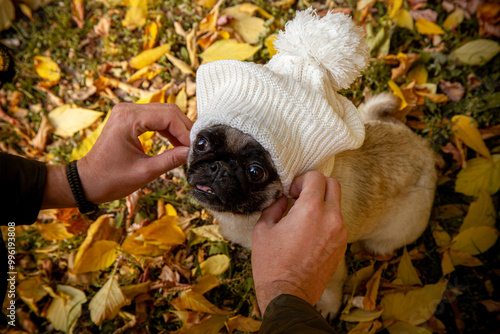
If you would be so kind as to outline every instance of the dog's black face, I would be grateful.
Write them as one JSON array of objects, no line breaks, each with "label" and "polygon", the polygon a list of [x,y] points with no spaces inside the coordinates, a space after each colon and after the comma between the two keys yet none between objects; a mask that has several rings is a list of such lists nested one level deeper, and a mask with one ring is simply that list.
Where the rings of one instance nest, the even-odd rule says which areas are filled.
[{"label": "dog's black face", "polygon": [[282,186],[269,154],[253,137],[231,127],[223,125],[217,125],[202,130],[198,134],[196,139],[191,144],[191,148],[188,160],[189,166],[187,174],[187,180],[192,187],[191,194],[201,204],[214,211],[223,212],[229,212],[237,214],[249,214],[263,210],[282,194]]}]

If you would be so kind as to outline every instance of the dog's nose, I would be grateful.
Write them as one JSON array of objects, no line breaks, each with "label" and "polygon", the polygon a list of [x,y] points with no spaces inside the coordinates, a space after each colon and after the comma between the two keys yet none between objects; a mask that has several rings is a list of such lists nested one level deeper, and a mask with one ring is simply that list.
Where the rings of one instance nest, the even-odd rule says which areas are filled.
[{"label": "dog's nose", "polygon": [[228,167],[225,163],[218,161],[216,162],[215,162],[210,165],[210,169],[212,176],[227,176],[229,173],[229,165]]}]

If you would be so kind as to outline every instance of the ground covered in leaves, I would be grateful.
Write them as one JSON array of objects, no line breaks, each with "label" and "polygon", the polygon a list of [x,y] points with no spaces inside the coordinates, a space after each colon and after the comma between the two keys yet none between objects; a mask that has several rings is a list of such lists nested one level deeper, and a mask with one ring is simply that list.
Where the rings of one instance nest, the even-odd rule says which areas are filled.
[{"label": "ground covered in leaves", "polygon": [[[271,40],[297,10],[313,6],[321,16],[329,9],[348,13],[364,30],[371,49],[372,63],[359,80],[342,93],[357,105],[372,94],[390,90],[404,102],[396,116],[428,140],[442,157],[438,189],[429,227],[418,241],[388,259],[379,259],[348,251],[351,276],[346,285],[346,303],[340,319],[330,321],[339,333],[372,333],[383,330],[392,333],[498,333],[500,313],[499,251],[497,210],[500,181],[500,88],[499,3],[494,1],[436,0],[378,0],[309,2],[289,0],[266,2],[151,0],[0,0],[0,40],[15,56],[17,75],[0,90],[0,150],[57,165],[82,157],[92,147],[112,106],[120,102],[175,102],[192,120],[196,119],[195,73],[200,63],[227,58],[266,63],[275,52]],[[8,332],[141,333],[179,333],[258,332],[261,316],[256,304],[248,252],[223,240],[211,216],[189,198],[184,168],[177,168],[124,199],[101,205],[99,212],[84,217],[75,209],[42,211],[34,226],[16,226],[17,273],[15,327],[7,326]],[[169,148],[168,142],[154,133],[141,135],[144,151],[154,155]]]}]

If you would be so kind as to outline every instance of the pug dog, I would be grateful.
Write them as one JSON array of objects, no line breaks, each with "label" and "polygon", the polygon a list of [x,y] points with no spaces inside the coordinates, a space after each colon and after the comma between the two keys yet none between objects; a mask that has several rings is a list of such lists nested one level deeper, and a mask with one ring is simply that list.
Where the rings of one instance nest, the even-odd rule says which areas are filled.
[{"label": "pug dog", "polygon": [[[391,94],[385,93],[374,97],[367,102],[361,110],[366,132],[364,144],[358,149],[336,154],[333,172],[329,176],[337,179],[341,183],[342,195],[341,210],[344,222],[349,234],[348,242],[353,243],[376,255],[389,255],[395,250],[416,240],[423,232],[427,226],[433,202],[437,178],[436,157],[426,140],[416,134],[403,123],[392,117],[391,113],[399,108],[400,100]],[[228,240],[250,249],[252,231],[263,210],[283,194],[283,188],[269,153],[250,135],[225,125],[215,125],[201,130],[191,145],[188,161],[187,179],[192,188],[191,194],[199,203],[209,209],[220,225],[220,231]],[[343,260],[316,307],[322,314],[335,316],[341,308],[342,286],[347,272]]]}]

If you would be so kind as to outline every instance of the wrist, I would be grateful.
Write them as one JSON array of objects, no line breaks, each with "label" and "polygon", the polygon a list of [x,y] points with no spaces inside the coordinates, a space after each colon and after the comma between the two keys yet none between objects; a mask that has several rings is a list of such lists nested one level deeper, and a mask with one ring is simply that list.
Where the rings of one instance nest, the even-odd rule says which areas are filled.
[{"label": "wrist", "polygon": [[65,166],[61,165],[47,165],[47,175],[41,209],[76,207],[76,202],[73,197],[69,183],[66,175]]},{"label": "wrist", "polygon": [[281,295],[287,294],[288,295],[292,295],[302,299],[310,304],[314,306],[303,289],[298,286],[292,282],[285,280],[278,280],[266,284],[262,284],[259,286],[256,285],[257,297],[258,304],[261,312],[265,312],[268,305],[272,300]]}]

